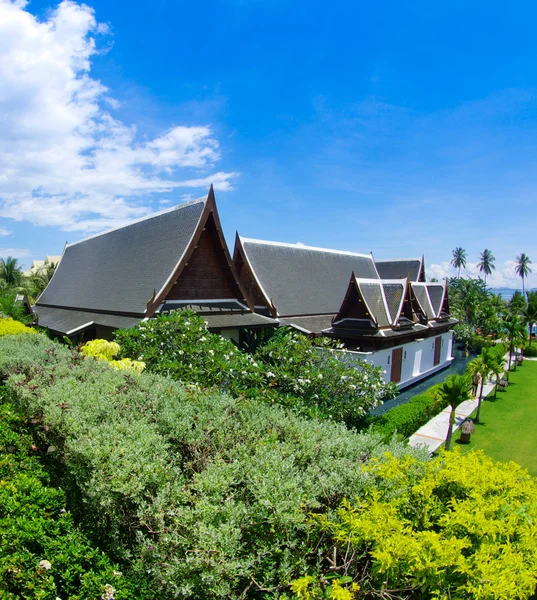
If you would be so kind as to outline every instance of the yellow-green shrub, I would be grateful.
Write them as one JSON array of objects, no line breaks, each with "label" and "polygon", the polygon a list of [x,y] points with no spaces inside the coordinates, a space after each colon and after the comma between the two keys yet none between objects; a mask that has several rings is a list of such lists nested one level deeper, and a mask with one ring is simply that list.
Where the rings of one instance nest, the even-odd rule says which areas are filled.
[{"label": "yellow-green shrub", "polygon": [[[507,464],[496,463],[480,451],[463,455],[457,451],[444,453],[437,459],[427,463],[411,457],[389,457],[381,463],[376,458],[363,468],[371,478],[371,491],[352,501],[345,501],[335,516],[329,513],[312,516],[313,527],[332,548],[327,559],[327,575],[302,577],[293,584],[292,590],[297,598],[324,599],[334,573],[338,574],[338,583],[346,588],[348,598],[415,598],[497,600],[527,599],[533,597],[537,583],[537,482],[521,467],[512,462]],[[352,584],[361,586],[357,596],[352,589]]]},{"label": "yellow-green shrub", "polygon": [[132,360],[127,358],[116,360],[113,358],[120,352],[120,346],[117,342],[112,342],[102,339],[96,339],[86,343],[81,349],[82,353],[89,357],[108,362],[115,369],[128,371],[139,374],[144,370],[145,366],[144,362]]},{"label": "yellow-green shrub", "polygon": [[88,356],[96,358],[100,360],[112,361],[118,353],[120,349],[119,344],[101,339],[96,339],[88,342],[81,348],[82,353]]},{"label": "yellow-green shrub", "polygon": [[33,334],[37,333],[35,329],[28,327],[22,323],[13,319],[9,318],[0,318],[0,336],[12,335],[23,334]]}]

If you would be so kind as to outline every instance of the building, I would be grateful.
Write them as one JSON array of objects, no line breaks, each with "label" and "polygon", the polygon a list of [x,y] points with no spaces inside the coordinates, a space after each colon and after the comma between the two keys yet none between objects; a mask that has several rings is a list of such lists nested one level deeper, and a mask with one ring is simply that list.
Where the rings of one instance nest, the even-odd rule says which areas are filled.
[{"label": "building", "polygon": [[238,340],[241,330],[278,326],[273,318],[253,312],[236,274],[222,231],[212,186],[207,196],[151,215],[114,230],[108,231],[66,246],[60,263],[48,286],[37,300],[34,308],[39,324],[50,329],[53,333],[71,337],[76,336],[110,338],[115,329],[132,327],[141,320],[177,308],[190,308],[205,318],[211,331]]},{"label": "building", "polygon": [[33,260],[29,269],[28,269],[21,274],[25,277],[30,277],[33,275],[39,274],[41,272],[46,272],[49,267],[53,266],[57,267],[62,257],[55,255],[47,255],[45,260]]},{"label": "building", "polygon": [[372,255],[352,253],[294,244],[288,244],[250,239],[237,235],[234,252],[234,261],[239,280],[256,312],[269,315],[307,334],[334,337],[344,342],[348,361],[366,360],[384,369],[386,379],[405,387],[449,365],[452,359],[452,329],[457,321],[450,318],[446,284],[425,282],[423,259],[375,261]]}]

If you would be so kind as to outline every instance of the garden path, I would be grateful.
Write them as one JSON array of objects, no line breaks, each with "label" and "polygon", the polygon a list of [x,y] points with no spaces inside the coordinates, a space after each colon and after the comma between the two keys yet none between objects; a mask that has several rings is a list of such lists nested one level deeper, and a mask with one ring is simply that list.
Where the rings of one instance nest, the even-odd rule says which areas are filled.
[{"label": "garden path", "polygon": [[[424,446],[428,448],[431,453],[435,451],[443,445],[446,439],[451,411],[451,407],[448,406],[439,414],[434,417],[409,438],[408,444],[413,447],[420,446]],[[456,417],[453,432],[454,433],[458,430],[466,418],[470,416],[477,408],[478,404],[477,398],[462,402],[457,408],[455,413]],[[483,388],[483,399],[493,392],[495,383],[486,383]]]}]

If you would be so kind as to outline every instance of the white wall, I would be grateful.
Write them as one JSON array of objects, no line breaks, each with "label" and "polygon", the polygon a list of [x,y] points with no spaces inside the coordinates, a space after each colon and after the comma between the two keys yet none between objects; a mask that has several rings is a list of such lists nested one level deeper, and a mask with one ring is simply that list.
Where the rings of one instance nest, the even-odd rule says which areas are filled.
[{"label": "white wall", "polygon": [[[392,351],[397,348],[403,348],[403,356],[401,378],[399,388],[405,387],[449,365],[452,359],[452,348],[453,332],[449,331],[436,336],[417,340],[398,346],[373,352],[344,351],[349,361],[364,360],[382,368],[384,372],[384,378],[387,383],[390,379],[391,369]],[[441,337],[441,346],[440,361],[438,365],[434,366],[434,347],[436,337]]]}]

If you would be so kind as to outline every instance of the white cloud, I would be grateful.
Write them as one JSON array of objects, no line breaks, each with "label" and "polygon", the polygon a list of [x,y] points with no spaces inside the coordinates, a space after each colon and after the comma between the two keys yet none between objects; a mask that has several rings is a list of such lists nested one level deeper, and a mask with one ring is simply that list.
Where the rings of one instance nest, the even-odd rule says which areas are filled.
[{"label": "white cloud", "polygon": [[[522,286],[522,281],[515,271],[516,261],[512,260],[506,260],[502,265],[498,265],[491,275],[487,276],[487,286],[493,288],[505,287],[519,290]],[[426,267],[426,274],[428,279],[435,278],[441,281],[447,277],[452,277],[457,275],[457,270],[450,265],[450,262],[446,261],[441,263],[431,264]],[[461,269],[461,277],[472,277],[476,278],[482,276],[476,263],[467,263],[467,269]],[[525,281],[525,288],[537,287],[537,266]]]},{"label": "white cloud", "polygon": [[4,237],[10,235],[12,232],[6,228],[0,226],[0,237]]},{"label": "white cloud", "polygon": [[17,258],[24,258],[30,256],[31,253],[29,249],[8,247],[6,248],[0,247],[0,257],[5,258],[9,256]]},{"label": "white cloud", "polygon": [[[25,10],[25,2],[0,0],[0,215],[17,220],[27,220],[35,224],[57,226],[65,230],[93,230],[120,224],[149,212],[147,197],[155,193],[168,193],[178,188],[199,188],[204,191],[212,181],[219,190],[231,189],[230,181],[237,173],[209,171],[219,158],[219,144],[209,126],[173,126],[153,139],[140,140],[134,126],[129,126],[114,118],[108,110],[118,104],[103,84],[90,76],[91,59],[97,52],[94,36],[107,31],[107,27],[97,24],[91,7],[65,0],[42,22]],[[178,169],[187,169],[187,178],[178,176]]]}]

